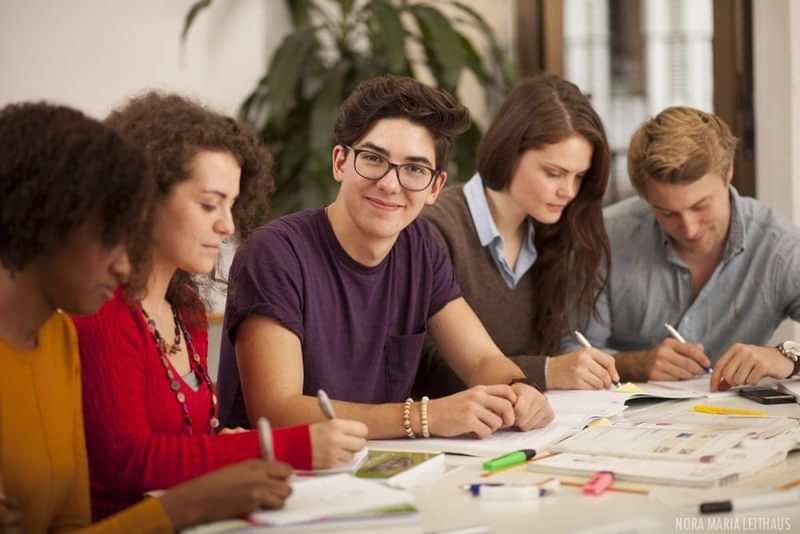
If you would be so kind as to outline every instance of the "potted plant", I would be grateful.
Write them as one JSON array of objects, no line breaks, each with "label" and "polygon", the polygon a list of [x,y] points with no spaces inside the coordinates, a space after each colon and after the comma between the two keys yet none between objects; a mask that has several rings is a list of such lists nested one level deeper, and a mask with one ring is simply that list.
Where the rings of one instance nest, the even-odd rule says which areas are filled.
[{"label": "potted plant", "polygon": [[[360,81],[386,73],[418,77],[427,73],[436,86],[455,94],[464,70],[472,71],[483,89],[487,102],[500,102],[515,79],[516,71],[499,45],[494,31],[471,7],[454,0],[443,0],[433,3],[402,0],[287,0],[293,28],[273,54],[268,69],[240,107],[240,116],[254,126],[275,157],[276,191],[273,198],[274,212],[278,215],[306,207],[320,205],[333,197],[337,186],[330,176],[330,153],[333,143],[333,126],[339,105]],[[474,171],[474,156],[481,133],[475,122],[458,140],[451,165],[451,174],[463,180],[469,178]],[[193,4],[186,16],[182,36],[185,40],[196,16],[211,5],[212,0],[202,0]],[[486,44],[487,58],[478,53],[475,44],[462,32],[468,27],[476,28]],[[445,8],[454,15],[449,18],[440,8]]]}]

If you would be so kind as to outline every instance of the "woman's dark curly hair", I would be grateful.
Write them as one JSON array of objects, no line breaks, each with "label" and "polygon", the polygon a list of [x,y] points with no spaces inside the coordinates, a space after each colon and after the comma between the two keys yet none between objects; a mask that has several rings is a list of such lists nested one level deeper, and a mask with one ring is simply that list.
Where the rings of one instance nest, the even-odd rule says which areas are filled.
[{"label": "woman's dark curly hair", "polygon": [[[246,238],[256,227],[265,222],[269,209],[268,196],[274,189],[274,181],[271,173],[272,159],[266,148],[259,143],[254,132],[247,125],[209,109],[190,99],[182,96],[151,91],[131,99],[108,116],[105,122],[144,152],[150,166],[158,190],[158,202],[165,201],[175,185],[190,178],[193,158],[201,151],[224,151],[235,157],[241,168],[240,194],[233,208],[233,217],[239,238]],[[197,312],[196,318],[204,319],[205,310],[201,310],[200,286],[221,282],[216,270],[209,276],[196,276],[181,270],[177,271],[171,280],[166,299],[182,312]],[[128,292],[131,297],[142,297],[137,295]]]},{"label": "woman's dark curly hair", "polygon": [[110,248],[122,243],[127,244],[133,266],[145,258],[150,244],[150,209],[155,195],[152,180],[147,180],[147,164],[142,152],[112,129],[74,109],[42,102],[12,104],[0,109],[0,226],[0,263],[12,273],[24,270],[31,262],[58,253],[67,239],[84,224],[98,224],[103,244]]}]

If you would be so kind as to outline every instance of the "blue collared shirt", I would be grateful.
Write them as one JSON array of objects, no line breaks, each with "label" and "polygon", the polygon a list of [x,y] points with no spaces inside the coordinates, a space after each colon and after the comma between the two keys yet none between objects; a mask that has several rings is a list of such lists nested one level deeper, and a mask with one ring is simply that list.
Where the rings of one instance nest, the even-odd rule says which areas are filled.
[{"label": "blue collared shirt", "polygon": [[527,235],[523,242],[514,269],[509,265],[504,255],[504,241],[497,228],[489,207],[482,179],[479,175],[475,174],[463,187],[463,191],[481,246],[487,248],[508,288],[514,289],[520,280],[534,264],[538,256],[535,246],[535,232],[533,223],[531,219],[527,218]]},{"label": "blue collared shirt", "polygon": [[[800,229],[789,223],[776,211],[751,198],[741,197],[730,187],[731,219],[728,238],[719,264],[697,296],[693,300],[691,271],[674,251],[671,241],[656,220],[651,207],[641,198],[627,199],[605,209],[604,216],[611,246],[612,267],[607,288],[598,301],[598,317],[591,317],[584,332],[592,344],[610,351],[633,351],[651,349],[668,336],[664,323],[670,323],[690,342],[701,343],[713,363],[736,342],[764,346],[784,319],[800,320]],[[575,347],[574,340],[565,338],[561,344],[565,347]]]}]

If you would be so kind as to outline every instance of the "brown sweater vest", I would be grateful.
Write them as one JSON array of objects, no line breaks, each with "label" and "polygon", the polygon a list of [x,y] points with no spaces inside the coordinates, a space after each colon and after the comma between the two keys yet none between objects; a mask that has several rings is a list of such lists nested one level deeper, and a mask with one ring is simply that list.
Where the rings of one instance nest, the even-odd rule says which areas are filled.
[{"label": "brown sweater vest", "polygon": [[[531,327],[531,316],[536,296],[529,270],[522,278],[515,289],[508,288],[488,250],[481,246],[463,192],[463,185],[446,189],[434,205],[425,207],[422,215],[437,228],[447,248],[455,270],[456,277],[462,288],[465,299],[475,312],[501,351],[513,360],[539,389],[544,390],[546,386],[544,370],[546,356],[537,355],[537,343]],[[439,397],[462,390],[466,387],[439,355],[433,342],[428,338],[414,390],[415,394]]]}]

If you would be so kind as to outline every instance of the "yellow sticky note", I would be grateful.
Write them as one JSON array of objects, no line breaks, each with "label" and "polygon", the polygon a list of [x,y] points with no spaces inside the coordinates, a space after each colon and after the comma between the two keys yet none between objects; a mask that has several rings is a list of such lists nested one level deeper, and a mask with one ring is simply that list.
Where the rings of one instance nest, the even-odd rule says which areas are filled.
[{"label": "yellow sticky note", "polygon": [[630,382],[626,382],[625,384],[621,384],[619,387],[615,388],[615,392],[626,393],[641,393],[641,389],[636,385]]},{"label": "yellow sticky note", "polygon": [[609,420],[606,418],[600,418],[590,422],[588,426],[607,426],[611,424]]}]

